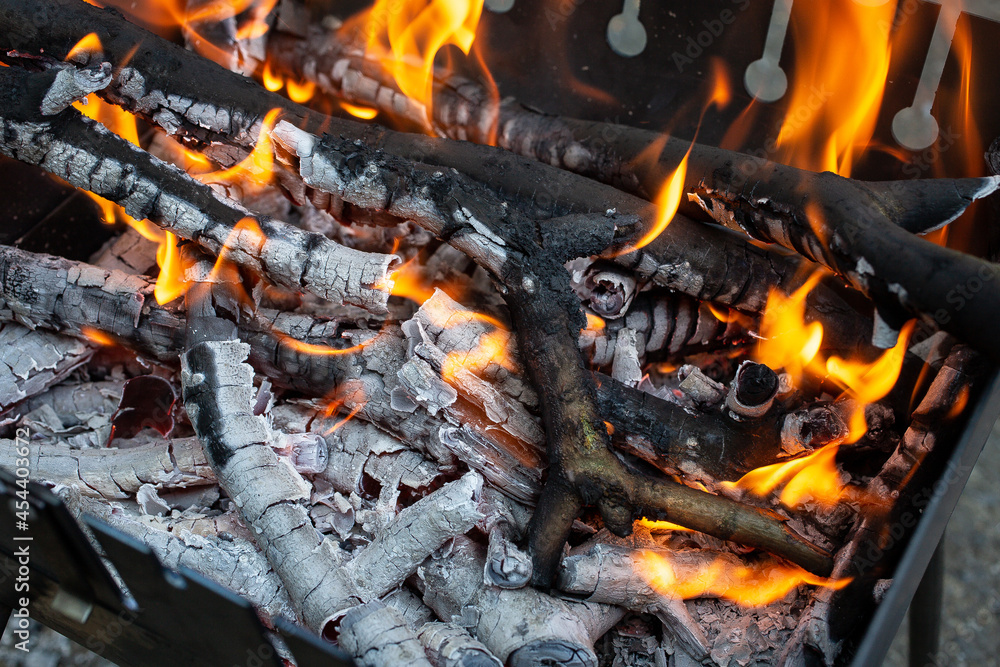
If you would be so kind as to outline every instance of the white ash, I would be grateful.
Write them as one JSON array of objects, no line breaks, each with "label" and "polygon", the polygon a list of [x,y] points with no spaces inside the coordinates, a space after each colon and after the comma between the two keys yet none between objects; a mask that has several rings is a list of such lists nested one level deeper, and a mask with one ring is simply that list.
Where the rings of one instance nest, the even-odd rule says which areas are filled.
[{"label": "white ash", "polygon": [[[77,450],[61,445],[33,445],[30,449],[28,470],[31,479],[74,487],[86,496],[119,499],[133,497],[145,483],[156,489],[181,488],[215,483],[215,477],[196,438],[181,438],[159,445],[142,446],[128,449],[109,448]],[[13,441],[0,441],[0,466],[14,471],[16,455]]]},{"label": "white ash", "polygon": [[74,370],[85,363],[93,353],[95,345],[70,337],[30,328],[14,322],[0,314],[0,415],[24,399],[41,393],[64,379]]},{"label": "white ash", "polygon": [[413,667],[434,667],[428,659],[416,633],[396,610],[376,600],[353,608],[343,617],[340,628],[340,645],[355,658],[358,667],[395,667],[401,665],[409,665]]}]

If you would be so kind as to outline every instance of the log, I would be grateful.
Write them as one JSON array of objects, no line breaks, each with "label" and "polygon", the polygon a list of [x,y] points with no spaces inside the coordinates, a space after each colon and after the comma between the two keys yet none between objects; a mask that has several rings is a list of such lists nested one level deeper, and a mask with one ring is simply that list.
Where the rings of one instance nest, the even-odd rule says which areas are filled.
[{"label": "log", "polygon": [[[133,497],[143,485],[150,484],[157,489],[179,489],[216,483],[215,477],[196,438],[178,438],[162,444],[133,447],[77,450],[63,445],[34,444],[30,449],[28,469],[31,479],[74,487],[84,496],[114,500]],[[13,441],[2,440],[0,448],[0,466],[14,472],[16,455]]]},{"label": "log", "polygon": [[501,667],[502,663],[490,653],[486,646],[474,638],[463,628],[453,623],[431,622],[420,627],[418,637],[435,667]]},{"label": "log", "polygon": [[249,215],[242,207],[217,195],[212,189],[145,152],[70,108],[55,116],[43,117],[37,110],[38,99],[52,86],[52,73],[28,73],[14,66],[0,70],[0,123],[6,140],[0,144],[1,153],[40,167],[76,185],[121,205],[135,219],[148,219],[180,237],[193,240],[216,256],[226,246],[228,256],[274,283],[339,302],[346,302],[383,312],[388,295],[380,285],[387,284],[389,271],[399,259],[395,256],[363,253],[337,244],[320,234],[306,232],[281,222],[262,218],[250,229],[240,230],[236,225]]},{"label": "log", "polygon": [[413,629],[408,626],[403,618],[395,609],[376,600],[353,608],[343,618],[340,629],[340,645],[355,658],[358,667],[393,667],[399,665],[412,665],[416,667],[434,667],[425,654],[424,648]]},{"label": "log", "polygon": [[463,610],[471,606],[479,612],[472,614],[471,632],[504,664],[514,667],[543,664],[555,664],[596,667],[597,660],[593,650],[593,643],[621,618],[623,611],[606,605],[567,602],[551,597],[532,588],[505,590],[486,585],[482,579],[486,553],[481,546],[466,538],[456,539],[451,551],[429,561],[417,571],[424,590],[424,600],[441,619],[463,618]]},{"label": "log", "polygon": [[[25,399],[40,394],[61,381],[74,370],[87,362],[93,353],[95,345],[49,331],[37,331],[20,324],[9,321],[0,321],[0,415],[6,414],[16,405]],[[7,319],[3,317],[4,308],[0,310],[0,320]]]}]

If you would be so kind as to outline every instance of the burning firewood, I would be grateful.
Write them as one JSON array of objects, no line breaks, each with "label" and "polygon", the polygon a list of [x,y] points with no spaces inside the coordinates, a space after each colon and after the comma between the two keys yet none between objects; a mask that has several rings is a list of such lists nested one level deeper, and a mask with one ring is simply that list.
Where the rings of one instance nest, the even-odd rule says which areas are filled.
[{"label": "burning firewood", "polygon": [[[0,358],[18,379],[0,403],[7,425],[40,425],[30,473],[57,486],[72,503],[150,544],[166,563],[188,565],[227,587],[262,586],[250,599],[266,621],[290,614],[367,664],[598,664],[594,642],[629,611],[658,616],[667,630],[650,657],[717,661],[767,659],[791,637],[790,653],[812,642],[831,657],[842,630],[827,614],[831,603],[867,605],[879,566],[848,582],[864,541],[892,517],[886,498],[906,495],[941,450],[932,422],[970,395],[963,348],[958,347],[925,393],[943,334],[918,343],[934,321],[993,354],[977,312],[942,319],[944,280],[977,278],[993,297],[989,265],[914,238],[997,188],[998,178],[915,182],[897,187],[808,172],[639,130],[549,116],[488,96],[480,85],[443,73],[423,99],[352,43],[356,22],[337,34],[314,28],[296,0],[229,11],[217,26],[190,4],[180,30],[199,53],[212,53],[202,29],[233,38],[216,57],[228,70],[79,0],[9,0],[0,10],[6,39],[0,80],[0,150],[121,205],[132,229],[85,263],[0,246],[0,329],[31,338],[28,354]],[[340,98],[366,103],[443,135],[499,145],[512,151],[397,132],[317,113],[263,90],[237,73],[271,75],[282,67]],[[84,363],[77,379],[118,382],[118,409],[64,424],[59,412],[80,407],[46,389]],[[146,137],[82,117],[80,100],[149,123]],[[648,634],[649,616],[617,626],[621,637]],[[733,626],[715,622],[738,605],[757,606]],[[711,218],[787,249],[774,248],[694,217]],[[48,363],[46,341],[80,354]],[[156,419],[136,393],[164,395]],[[130,442],[122,438],[151,423],[161,433]],[[650,520],[666,520],[667,537],[649,535]],[[781,616],[772,633],[753,614]],[[804,615],[805,585],[821,587]],[[0,444],[0,465],[13,466],[9,445]],[[921,330],[902,321],[913,314],[929,321]],[[40,15],[46,34],[22,27]],[[774,595],[756,596],[765,579]]]}]

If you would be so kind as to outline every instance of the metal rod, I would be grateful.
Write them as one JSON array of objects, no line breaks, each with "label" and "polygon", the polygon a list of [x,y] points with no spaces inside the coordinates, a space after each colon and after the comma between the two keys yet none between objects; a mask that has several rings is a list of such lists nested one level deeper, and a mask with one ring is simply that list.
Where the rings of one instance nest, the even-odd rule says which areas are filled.
[{"label": "metal rod", "polygon": [[945,564],[945,540],[943,534],[911,602],[909,621],[909,667],[923,667],[936,664],[939,646]]}]

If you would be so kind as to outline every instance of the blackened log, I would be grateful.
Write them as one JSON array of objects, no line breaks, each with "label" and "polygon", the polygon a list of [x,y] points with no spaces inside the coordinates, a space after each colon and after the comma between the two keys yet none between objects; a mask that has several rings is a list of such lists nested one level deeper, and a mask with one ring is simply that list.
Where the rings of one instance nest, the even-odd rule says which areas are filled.
[{"label": "blackened log", "polygon": [[[853,219],[863,227],[880,228],[887,223],[917,234],[935,230],[957,218],[971,202],[997,189],[995,181],[984,178],[921,180],[867,183],[804,170],[728,150],[703,145],[638,128],[604,122],[585,121],[548,115],[509,99],[500,102],[479,83],[457,75],[438,72],[434,80],[433,118],[428,118],[425,105],[402,94],[384,65],[366,58],[364,51],[354,46],[356,37],[347,29],[336,33],[315,27],[304,36],[275,30],[269,37],[268,49],[276,66],[300,80],[310,80],[329,95],[376,108],[396,118],[401,117],[419,127],[430,127],[443,136],[480,143],[494,143],[513,152],[616,186],[652,201],[666,178],[690,151],[684,188],[687,192],[702,187],[735,193],[752,192],[755,199],[780,202],[805,219],[808,199],[822,202],[835,228]],[[682,201],[682,212],[698,216],[697,207]]]},{"label": "blackened log", "polygon": [[183,238],[194,240],[215,255],[226,245],[230,258],[276,283],[338,302],[349,302],[383,312],[388,295],[384,288],[390,268],[397,262],[396,256],[363,253],[337,244],[320,234],[306,232],[281,222],[264,219],[258,220],[259,233],[234,233],[238,223],[248,215],[244,208],[217,195],[212,189],[145,152],[72,109],[44,118],[37,109],[38,99],[52,84],[52,72],[27,73],[14,66],[0,69],[0,127],[4,128],[0,152],[25,162],[39,166],[77,186],[107,198],[123,206],[128,214],[137,219],[147,218]]}]

